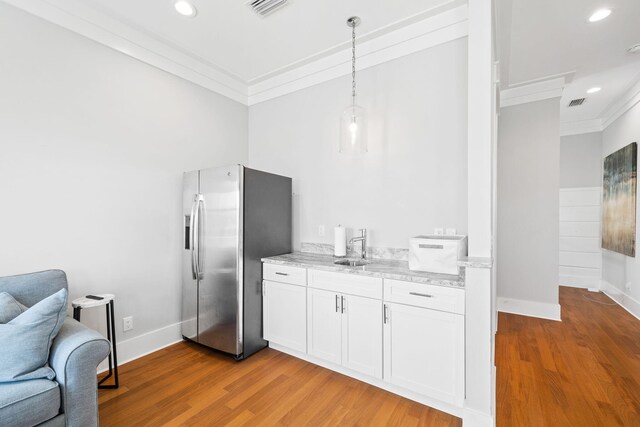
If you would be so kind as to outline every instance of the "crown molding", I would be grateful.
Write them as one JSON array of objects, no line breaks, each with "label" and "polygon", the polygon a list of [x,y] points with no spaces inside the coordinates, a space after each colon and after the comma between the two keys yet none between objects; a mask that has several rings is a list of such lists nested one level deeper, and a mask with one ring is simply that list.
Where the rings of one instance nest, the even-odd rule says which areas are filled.
[{"label": "crown molding", "polygon": [[531,102],[554,98],[562,96],[563,89],[565,85],[565,77],[560,77],[552,79],[507,89],[500,92],[500,107],[503,108]]},{"label": "crown molding", "polygon": [[602,114],[602,127],[605,129],[620,117],[640,102],[640,75],[625,93],[621,98],[620,98],[608,106]]},{"label": "crown molding", "polygon": [[604,129],[601,118],[595,118],[597,119],[583,120],[579,121],[567,122],[560,123],[560,136],[566,136],[582,134],[597,132],[600,132]]},{"label": "crown molding", "polygon": [[[444,43],[468,36],[468,6],[463,5],[393,31],[359,44],[357,66],[359,71]],[[284,67],[287,71],[249,86],[249,106],[293,92],[330,80],[351,74],[351,48],[349,47],[322,58],[295,68]]]},{"label": "crown molding", "polygon": [[46,0],[2,0],[6,3],[100,43],[139,60],[244,104],[247,104],[247,90],[246,83],[194,58],[183,52],[126,25],[104,14],[98,13],[82,16],[54,5]]},{"label": "crown molding", "polygon": [[[241,78],[160,39],[106,14],[91,9],[80,2],[65,4],[65,8],[46,0],[0,0],[4,2],[148,64],[246,105],[252,105],[339,77],[350,74],[351,48],[346,46],[341,49],[332,49],[310,62],[300,61],[281,68],[287,71],[268,73],[270,77],[247,82]],[[465,3],[439,13],[435,10],[430,12],[435,14],[416,22],[417,17],[408,18],[405,22],[412,22],[406,26],[401,22],[393,24],[393,28],[360,44],[358,48],[358,71],[444,43],[467,36],[468,10]],[[452,6],[460,2],[451,1]]]}]

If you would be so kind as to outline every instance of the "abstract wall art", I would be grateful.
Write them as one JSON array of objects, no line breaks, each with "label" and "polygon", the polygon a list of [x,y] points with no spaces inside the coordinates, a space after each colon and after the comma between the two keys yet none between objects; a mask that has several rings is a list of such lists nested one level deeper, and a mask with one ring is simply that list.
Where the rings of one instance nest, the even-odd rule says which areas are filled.
[{"label": "abstract wall art", "polygon": [[635,258],[636,234],[636,200],[637,178],[637,143],[634,142],[606,157],[604,161],[603,178],[603,210],[602,233],[602,248],[617,252]]}]

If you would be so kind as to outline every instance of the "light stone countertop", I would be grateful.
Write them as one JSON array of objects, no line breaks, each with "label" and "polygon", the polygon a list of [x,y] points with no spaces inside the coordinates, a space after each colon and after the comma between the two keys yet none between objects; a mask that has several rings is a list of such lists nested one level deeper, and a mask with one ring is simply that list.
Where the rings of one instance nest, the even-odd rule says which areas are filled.
[{"label": "light stone countertop", "polygon": [[464,270],[461,270],[461,275],[450,275],[415,271],[409,270],[408,262],[399,260],[373,259],[367,260],[371,263],[365,266],[353,267],[333,264],[335,260],[340,259],[329,255],[301,252],[295,252],[287,254],[261,259],[263,262],[267,263],[322,270],[399,280],[442,286],[460,288],[464,288]]},{"label": "light stone countertop", "polygon": [[458,261],[458,266],[466,268],[492,268],[493,264],[493,258],[469,257],[464,257]]}]

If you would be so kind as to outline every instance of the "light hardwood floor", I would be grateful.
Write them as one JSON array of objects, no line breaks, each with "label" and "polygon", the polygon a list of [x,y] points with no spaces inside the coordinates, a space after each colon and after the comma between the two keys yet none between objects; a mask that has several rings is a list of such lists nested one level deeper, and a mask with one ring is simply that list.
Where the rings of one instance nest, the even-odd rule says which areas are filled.
[{"label": "light hardwood floor", "polygon": [[100,426],[179,425],[207,426],[228,425],[267,426],[276,424],[296,426],[309,425],[333,425],[461,426],[459,419],[350,378],[271,349],[265,349],[241,362],[235,362],[230,358],[191,343],[180,343],[124,365],[120,369],[120,388],[116,390],[99,390]]},{"label": "light hardwood floor", "polygon": [[[191,343],[179,343],[120,367],[120,389],[99,391],[100,420],[101,426],[175,425],[278,425],[445,426],[461,426],[461,421],[454,417],[268,348],[240,363]],[[560,288],[563,323],[500,313],[496,347],[497,383],[497,426],[640,426],[640,322],[617,305],[607,306],[590,301],[582,296],[611,303],[608,297],[578,289]]]},{"label": "light hardwood floor", "polygon": [[[574,426],[578,427],[601,426],[640,426],[640,321],[627,312],[603,294],[591,293],[582,289],[560,287],[560,301],[562,309],[562,322],[551,321],[528,317],[499,313],[499,332],[496,338],[497,392],[497,426]],[[609,305],[599,304],[593,300],[602,302]]]}]

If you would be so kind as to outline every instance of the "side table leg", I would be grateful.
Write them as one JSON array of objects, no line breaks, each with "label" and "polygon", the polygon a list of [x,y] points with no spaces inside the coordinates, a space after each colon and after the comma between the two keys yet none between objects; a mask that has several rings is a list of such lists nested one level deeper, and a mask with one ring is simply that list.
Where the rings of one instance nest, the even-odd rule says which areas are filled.
[{"label": "side table leg", "polygon": [[[116,342],[114,306],[113,299],[105,306],[106,310],[107,332],[107,338],[110,343],[112,351],[110,353],[108,357],[109,370],[109,374],[100,380],[98,384],[98,388],[107,389],[119,388]],[[103,385],[101,384],[113,375],[114,377],[114,384],[110,385]],[[111,358],[113,353],[113,359]]]},{"label": "side table leg", "polygon": [[79,307],[73,307],[73,316],[74,320],[78,321],[79,323],[80,319],[81,307],[77,306]]},{"label": "side table leg", "polygon": [[114,300],[111,300],[110,305],[111,316],[112,342],[113,353],[114,363],[114,370],[115,388],[119,388],[118,375],[117,351],[116,344],[116,332],[115,327],[114,304]]}]

